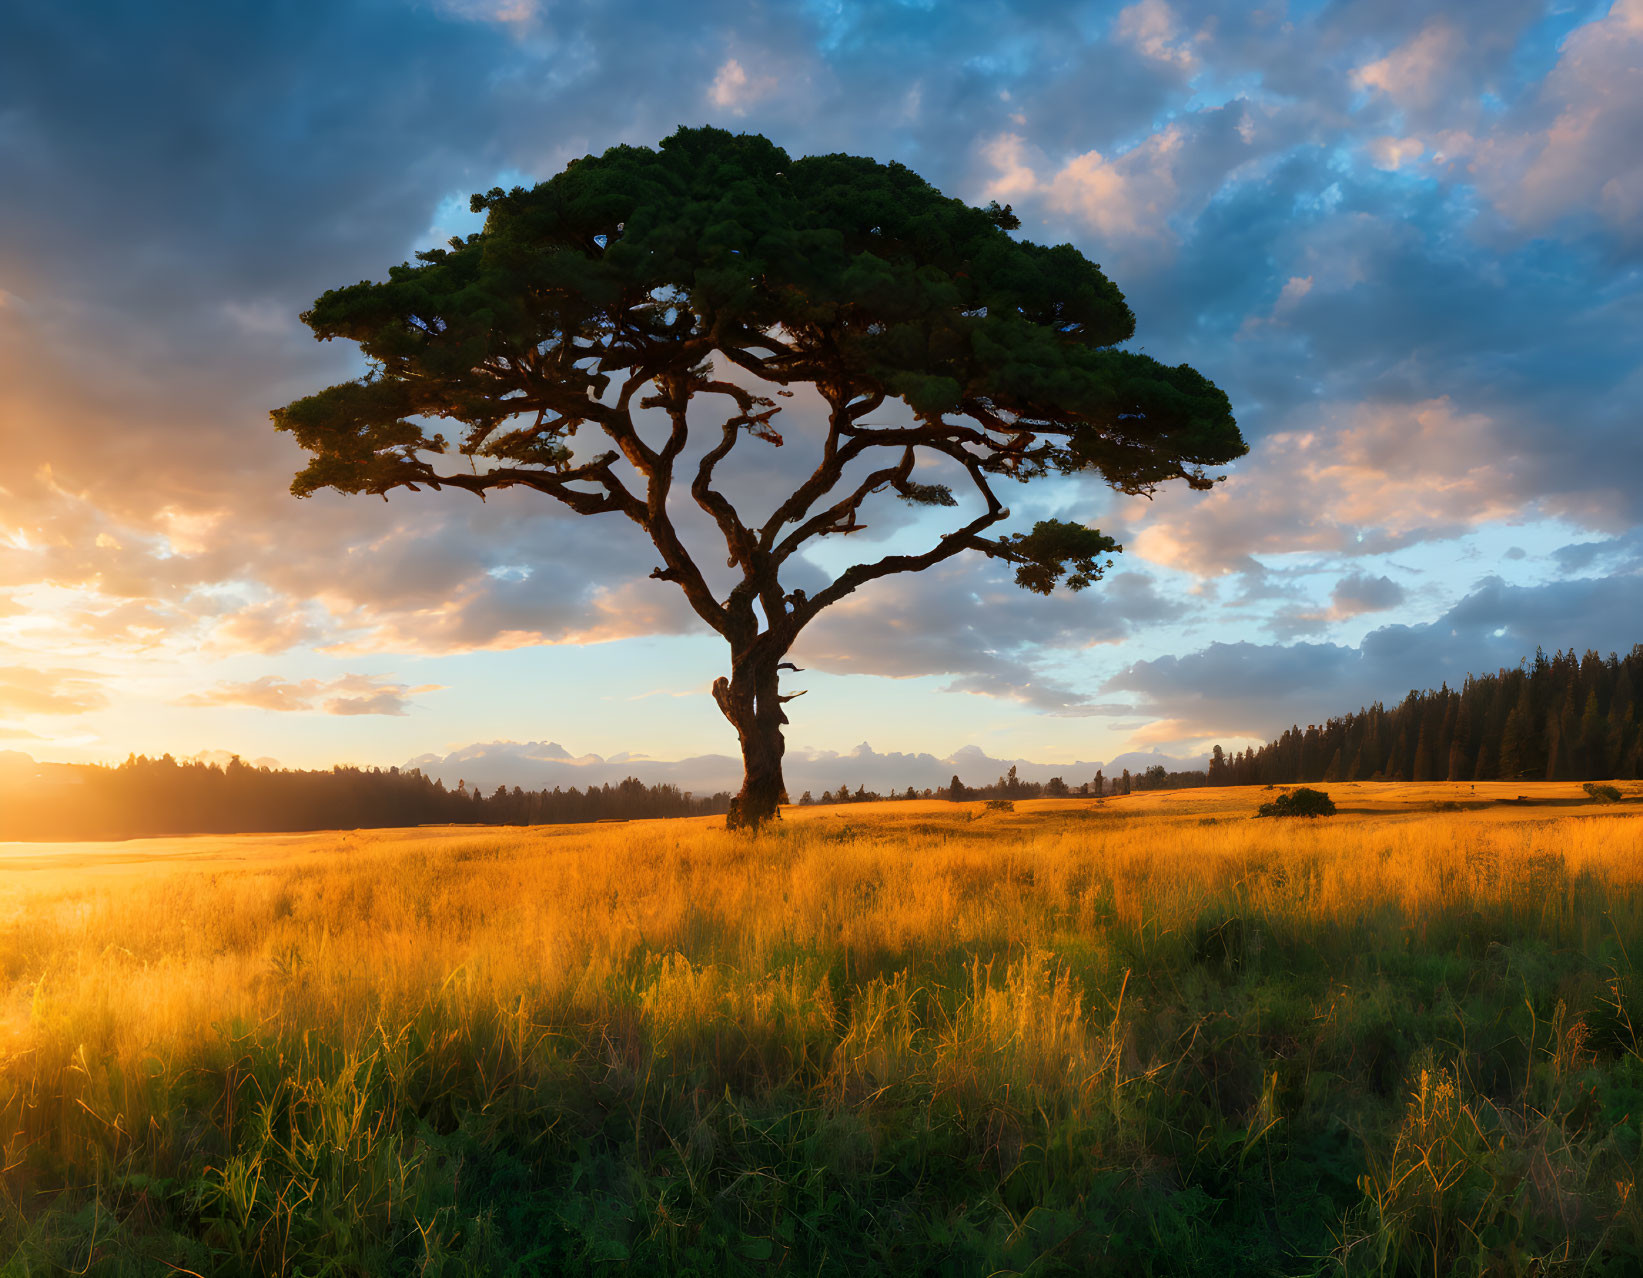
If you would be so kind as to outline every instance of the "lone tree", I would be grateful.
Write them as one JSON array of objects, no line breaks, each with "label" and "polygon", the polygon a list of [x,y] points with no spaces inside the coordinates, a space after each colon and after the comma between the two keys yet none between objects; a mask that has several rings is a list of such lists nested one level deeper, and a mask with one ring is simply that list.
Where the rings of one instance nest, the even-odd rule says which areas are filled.
[{"label": "lone tree", "polygon": [[[622,514],[648,535],[662,561],[651,576],[678,585],[696,614],[730,644],[731,664],[712,694],[739,735],[746,774],[728,824],[755,828],[778,812],[786,701],[778,682],[793,642],[821,611],[872,580],[925,569],[970,550],[1013,564],[1018,585],[1039,593],[1090,586],[1120,546],[1082,523],[1041,520],[1029,531],[987,534],[1010,516],[994,485],[1089,470],[1123,493],[1148,493],[1172,478],[1201,489],[1215,482],[1203,471],[1246,452],[1225,394],[1197,371],[1116,348],[1133,336],[1134,318],[1118,288],[1072,246],[1046,247],[1010,237],[1020,224],[1008,207],[975,208],[944,196],[906,167],[840,154],[793,159],[762,136],[681,128],[656,149],[618,146],[535,186],[473,196],[485,229],[388,271],[388,279],[329,290],[302,317],[318,338],[354,340],[371,362],[368,374],[293,402],[272,415],[313,457],[291,486],[299,497],[323,488],[383,495],[396,488],[534,489],[582,515]],[[812,542],[860,530],[863,505],[878,492],[924,507],[961,507],[948,529],[920,551],[865,557],[812,593],[783,587],[784,568]],[[784,444],[778,399],[810,387],[825,408],[814,468],[759,519],[748,512],[753,494],[723,492],[715,472],[737,446]],[[722,534],[729,574],[689,550],[678,525],[688,498]]]}]

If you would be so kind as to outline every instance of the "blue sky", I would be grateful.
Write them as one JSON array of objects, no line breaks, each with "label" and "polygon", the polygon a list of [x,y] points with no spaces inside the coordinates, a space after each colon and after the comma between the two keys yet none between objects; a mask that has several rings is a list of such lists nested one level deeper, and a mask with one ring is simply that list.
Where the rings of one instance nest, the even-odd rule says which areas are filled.
[{"label": "blue sky", "polygon": [[[986,560],[867,588],[804,642],[807,696],[790,707],[794,749],[952,752],[975,745],[1000,758],[1103,760],[1133,748],[1192,755],[1559,647],[1625,649],[1641,639],[1642,489],[1643,3],[1058,3],[579,3],[574,0],[351,0],[288,6],[10,4],[0,49],[0,729],[0,745],[56,760],[229,750],[292,764],[393,763],[491,741],[559,740],[572,752],[681,758],[735,747],[705,689],[724,663],[633,534],[514,495],[482,505],[458,493],[296,502],[285,490],[301,459],[266,411],[354,371],[348,351],[315,344],[295,318],[326,287],[369,277],[470,225],[468,192],[548,177],[576,156],[703,122],[764,133],[795,154],[842,150],[907,163],[952,196],[1012,203],[1029,239],[1076,244],[1118,282],[1138,316],[1137,346],[1169,362],[1189,361],[1227,388],[1252,451],[1212,495],[1165,490],[1151,502],[1068,481],[1010,499],[1019,516],[1088,519],[1126,545],[1108,581],[1080,596],[1024,597]],[[906,517],[884,519],[866,538],[910,537]]]}]

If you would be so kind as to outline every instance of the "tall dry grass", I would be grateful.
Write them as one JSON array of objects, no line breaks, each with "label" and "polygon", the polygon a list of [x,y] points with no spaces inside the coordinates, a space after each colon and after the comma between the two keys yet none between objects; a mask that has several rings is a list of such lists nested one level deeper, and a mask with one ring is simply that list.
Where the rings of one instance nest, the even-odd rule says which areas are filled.
[{"label": "tall dry grass", "polygon": [[[1611,1105],[1637,1060],[1632,955],[1643,951],[1643,825],[1627,807],[1424,812],[1425,795],[1361,786],[1334,790],[1346,814],[1324,822],[1252,821],[1253,790],[1026,804],[1014,814],[929,802],[800,811],[756,840],[699,820],[542,829],[375,832],[235,844],[203,864],[23,861],[0,897],[0,1114],[13,1262],[136,1272],[486,1272],[538,1245],[564,1270],[606,1264],[796,1268],[892,1261],[895,1212],[941,1209],[918,1254],[1016,1269],[1210,1257],[1231,1225],[1263,1236],[1262,1272],[1428,1272],[1520,1254],[1553,1269],[1594,1244],[1628,1257],[1643,1234]],[[1285,1211],[1329,1213],[1328,1235],[1286,1219]]]}]

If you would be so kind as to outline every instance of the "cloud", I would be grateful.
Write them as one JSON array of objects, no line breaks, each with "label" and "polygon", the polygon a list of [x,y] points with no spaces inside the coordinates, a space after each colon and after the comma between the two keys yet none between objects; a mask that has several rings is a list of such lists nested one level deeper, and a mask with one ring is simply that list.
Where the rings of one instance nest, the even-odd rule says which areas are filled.
[{"label": "cloud", "polygon": [[1020,134],[1004,133],[983,144],[982,155],[996,172],[983,193],[989,198],[1017,204],[1037,197],[1048,208],[1103,239],[1167,247],[1177,239],[1168,222],[1180,200],[1176,171],[1184,137],[1183,129],[1172,125],[1118,154],[1105,155],[1096,149],[1077,155],[1041,177],[1042,157],[1034,156],[1028,142]]},{"label": "cloud", "polygon": [[1339,618],[1347,618],[1371,612],[1387,610],[1403,602],[1407,596],[1404,588],[1386,576],[1372,576],[1362,573],[1355,573],[1339,579],[1332,593],[1332,614]]},{"label": "cloud", "polygon": [[1488,139],[1469,167],[1509,216],[1531,229],[1543,228],[1562,215],[1593,210],[1610,226],[1635,243],[1643,204],[1643,160],[1635,143],[1643,127],[1643,4],[1638,0],[1617,0],[1607,17],[1576,30],[1565,42],[1561,58],[1545,81],[1539,106],[1556,115],[1547,125],[1514,138],[1509,134]]},{"label": "cloud", "polygon": [[1268,624],[1268,629],[1283,639],[1321,631],[1336,623],[1369,613],[1389,610],[1405,602],[1408,594],[1401,585],[1384,575],[1376,576],[1360,572],[1341,577],[1334,586],[1329,606],[1320,608],[1297,607],[1281,609]]},{"label": "cloud", "polygon": [[1159,496],[1133,538],[1135,552],[1156,563],[1205,575],[1251,569],[1253,556],[1306,552],[1345,555],[1378,554],[1420,540],[1452,536],[1479,523],[1516,516],[1527,500],[1526,474],[1496,424],[1483,414],[1460,412],[1446,397],[1409,405],[1338,406],[1322,412],[1316,428],[1267,436],[1226,482],[1202,497],[1171,492]]},{"label": "cloud", "polygon": [[1489,578],[1442,615],[1427,624],[1386,626],[1370,632],[1358,645],[1217,643],[1192,653],[1133,663],[1106,681],[1103,691],[1140,697],[1147,712],[1171,723],[1169,739],[1210,737],[1269,739],[1291,724],[1318,723],[1375,701],[1395,700],[1411,690],[1461,684],[1468,674],[1515,666],[1542,645],[1548,652],[1561,648],[1627,651],[1639,640],[1635,602],[1642,578],[1634,571],[1620,577],[1567,580],[1541,586],[1514,586]]},{"label": "cloud", "polygon": [[874,582],[824,612],[802,635],[794,651],[798,663],[833,673],[869,674],[899,678],[939,674],[953,676],[947,690],[1012,700],[1055,714],[1109,713],[1111,707],[1092,705],[1084,694],[1042,671],[1046,655],[1119,642],[1137,626],[1177,619],[1188,605],[1161,595],[1152,580],[1137,572],[1121,572],[1076,595],[1039,596],[1017,588],[1009,572],[991,561],[956,561],[920,574]]},{"label": "cloud", "polygon": [[1050,178],[1046,194],[1051,208],[1071,216],[1101,236],[1111,238],[1162,238],[1168,236],[1167,221],[1179,196],[1175,168],[1183,140],[1182,130],[1173,126],[1152,135],[1123,154],[1109,158],[1094,150],[1073,158]]},{"label": "cloud", "polygon": [[[1565,218],[1601,224],[1632,248],[1643,242],[1638,220],[1643,211],[1643,158],[1634,142],[1643,128],[1643,0],[1616,0],[1606,15],[1575,28],[1562,43],[1557,60],[1534,91],[1503,114],[1460,122],[1433,117],[1426,135],[1398,143],[1430,151],[1432,169],[1454,181],[1474,184],[1501,214],[1526,232],[1543,232]],[[1400,104],[1429,107],[1438,87],[1454,79],[1451,63],[1463,40],[1450,26],[1438,20],[1407,46],[1357,72],[1359,83],[1385,91]]]},{"label": "cloud", "polygon": [[324,626],[304,612],[292,610],[291,605],[282,600],[243,607],[226,615],[216,622],[211,632],[212,643],[226,651],[273,654],[318,641],[325,636]]},{"label": "cloud", "polygon": [[1403,138],[1392,136],[1380,136],[1369,140],[1366,147],[1373,163],[1377,168],[1389,171],[1396,171],[1421,158],[1426,153],[1426,144],[1417,138]]},{"label": "cloud", "polygon": [[[1137,134],[1119,137],[1106,147],[1048,147],[1040,133],[1009,127],[981,137],[976,147],[978,196],[1012,203],[1037,235],[1069,235],[1095,259],[1111,268],[1124,286],[1184,268],[1175,260],[1179,249],[1195,234],[1200,219],[1232,190],[1261,189],[1288,155],[1310,143],[1318,128],[1316,119],[1283,100],[1239,95],[1216,105],[1172,111]],[[1139,313],[1144,326],[1148,318],[1145,307]]]},{"label": "cloud", "polygon": [[[585,4],[463,0],[386,7],[343,0],[312,14],[281,6],[112,8],[88,26],[43,0],[20,0],[0,52],[0,448],[0,590],[14,601],[0,628],[29,667],[103,664],[136,653],[159,668],[237,652],[248,662],[295,649],[419,655],[700,632],[676,590],[646,578],[656,559],[638,532],[618,519],[576,520],[522,494],[482,505],[458,493],[398,496],[388,505],[324,495],[299,505],[285,490],[302,457],[267,425],[267,408],[358,372],[352,349],[312,343],[294,318],[326,287],[383,273],[429,239],[455,194],[553,174],[573,157],[619,142],[651,144],[685,119],[763,130],[797,154],[839,150],[903,161],[956,197],[1014,201],[1032,239],[1068,239],[1109,267],[1138,312],[1143,348],[1171,364],[1187,359],[1226,386],[1255,450],[1209,498],[1173,492],[1119,509],[1131,553],[1211,576],[1296,550],[1335,561],[1540,514],[1617,539],[1643,518],[1641,285],[1625,263],[1640,217],[1640,0],[1625,0],[1591,23],[1526,0],[1379,5],[1228,6],[1201,0],[1145,0],[1096,16],[1073,4],[948,6],[939,22],[910,5]],[[863,593],[814,631],[818,665],[895,676],[938,672],[950,685],[1059,715],[1110,704],[1070,670],[1068,655],[1184,621],[1243,635],[1365,604],[1360,594],[1310,600],[1248,588],[1167,600],[1134,560],[1086,597],[1034,602],[980,564]],[[809,420],[794,404],[789,447],[736,457],[726,481],[757,499],[787,490]],[[393,686],[315,694],[309,708],[378,713],[393,706]],[[860,539],[906,536],[911,517],[891,504]],[[1581,571],[1627,572],[1624,556],[1571,553]]]},{"label": "cloud", "polygon": [[271,675],[247,681],[218,683],[213,689],[180,697],[178,704],[200,707],[243,706],[278,712],[318,712],[341,716],[374,715],[404,716],[409,712],[410,697],[442,689],[439,684],[410,687],[367,675],[349,674],[330,681],[311,678],[295,682]]},{"label": "cloud", "polygon": [[539,6],[536,0],[435,0],[439,7],[454,16],[469,21],[498,23],[507,26],[529,24],[539,17]]},{"label": "cloud", "polygon": [[100,709],[109,703],[104,678],[91,672],[76,669],[9,666],[0,668],[0,714],[29,715],[77,715]]},{"label": "cloud", "polygon": [[1113,35],[1117,41],[1131,46],[1144,57],[1187,71],[1195,69],[1198,60],[1191,47],[1183,37],[1177,15],[1164,0],[1141,0],[1120,11],[1113,25]]},{"label": "cloud", "polygon": [[749,108],[776,92],[779,82],[776,77],[768,74],[751,76],[738,58],[728,58],[718,69],[708,91],[708,99],[714,106],[729,111],[738,116],[745,116]]},{"label": "cloud", "polygon": [[1353,72],[1352,80],[1356,87],[1384,92],[1400,107],[1426,109],[1447,92],[1456,58],[1463,44],[1463,37],[1457,29],[1444,20],[1433,20],[1412,39],[1384,57],[1365,64]]}]

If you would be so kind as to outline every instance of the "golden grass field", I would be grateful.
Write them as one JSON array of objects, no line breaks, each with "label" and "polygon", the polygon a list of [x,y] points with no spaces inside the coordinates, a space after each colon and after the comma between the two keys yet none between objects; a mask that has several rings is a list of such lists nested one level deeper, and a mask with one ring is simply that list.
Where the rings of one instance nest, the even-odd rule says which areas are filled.
[{"label": "golden grass field", "polygon": [[1643,802],[1595,803],[1575,784],[1330,784],[1340,815],[1323,820],[1254,820],[1259,787],[1020,802],[1012,813],[935,800],[791,809],[760,837],[727,834],[720,818],[532,828],[436,828],[0,847],[0,1101],[11,1272],[593,1272],[612,1265],[636,1272],[1554,1272],[1582,1255],[1588,1272],[1642,1272],[1643,1219],[1632,1196],[1643,1073],[1631,1027],[1632,955],[1643,955]]}]

